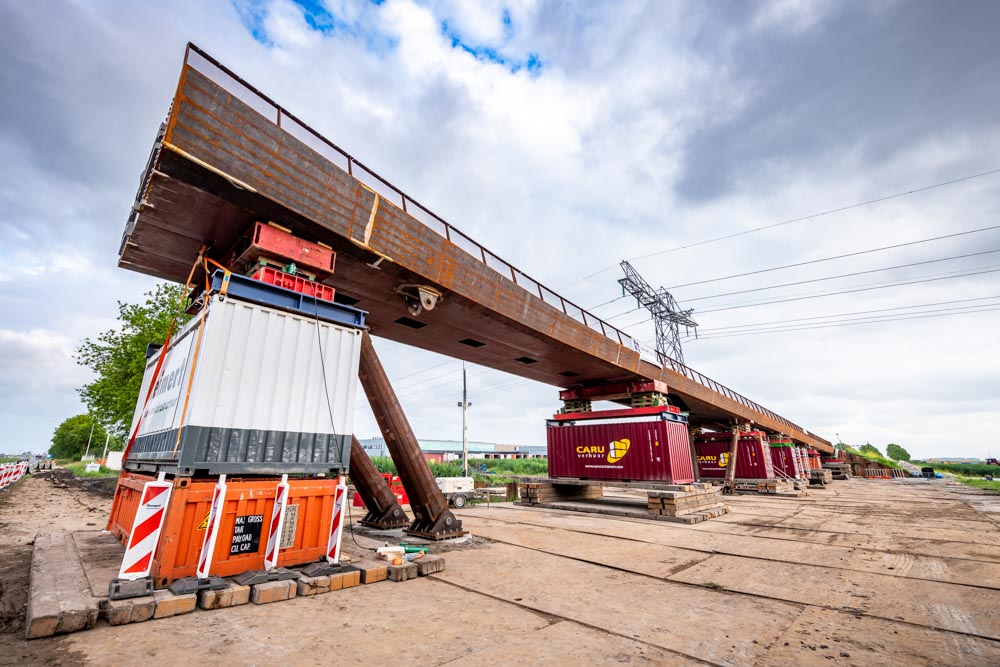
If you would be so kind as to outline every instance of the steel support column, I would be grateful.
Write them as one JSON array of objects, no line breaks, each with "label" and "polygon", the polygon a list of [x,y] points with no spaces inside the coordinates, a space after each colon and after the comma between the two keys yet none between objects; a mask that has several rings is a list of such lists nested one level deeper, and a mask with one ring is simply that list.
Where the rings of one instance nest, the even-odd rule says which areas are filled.
[{"label": "steel support column", "polygon": [[690,452],[692,460],[693,470],[693,477],[695,482],[700,482],[701,478],[697,454],[696,441],[697,429],[692,428],[689,432],[689,440]]},{"label": "steel support column", "polygon": [[366,506],[367,513],[360,523],[369,527],[381,529],[391,529],[403,527],[409,523],[409,519],[401,507],[392,491],[356,438],[352,435],[352,446],[350,460],[350,478]]},{"label": "steel support column", "polygon": [[387,376],[378,358],[367,330],[363,335],[359,372],[359,378],[409,499],[415,519],[406,532],[416,535],[436,539],[443,539],[463,535],[462,524],[448,508],[448,502],[437,485]]},{"label": "steel support column", "polygon": [[737,427],[732,428],[732,438],[724,481],[723,490],[723,494],[733,494],[735,487],[736,464],[739,450],[739,444],[741,433]]}]

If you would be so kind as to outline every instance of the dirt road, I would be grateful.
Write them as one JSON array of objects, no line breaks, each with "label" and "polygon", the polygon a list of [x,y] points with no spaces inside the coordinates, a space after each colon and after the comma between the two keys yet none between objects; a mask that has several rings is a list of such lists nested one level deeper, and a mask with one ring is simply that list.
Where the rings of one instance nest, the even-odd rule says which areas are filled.
[{"label": "dirt road", "polygon": [[[463,509],[465,525],[481,537],[480,546],[448,552],[445,572],[410,582],[377,584],[265,606],[250,605],[113,628],[102,622],[91,631],[29,642],[19,639],[18,582],[26,580],[30,541],[37,530],[100,528],[111,500],[86,490],[35,476],[0,498],[4,633],[0,637],[0,659],[20,664],[173,664],[194,659],[225,665],[414,662],[431,665],[527,664],[836,665],[1000,665],[1000,499],[944,482],[849,481],[798,499],[735,497],[728,516],[692,526],[503,505]],[[358,551],[345,533],[347,549]]]}]

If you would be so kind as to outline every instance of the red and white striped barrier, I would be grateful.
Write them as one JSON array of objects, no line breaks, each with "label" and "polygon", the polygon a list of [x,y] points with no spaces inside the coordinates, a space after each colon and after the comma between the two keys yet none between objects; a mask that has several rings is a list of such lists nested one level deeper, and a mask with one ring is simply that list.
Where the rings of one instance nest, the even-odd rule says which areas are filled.
[{"label": "red and white striped barrier", "polygon": [[165,480],[165,474],[160,472],[156,481],[147,482],[143,487],[141,499],[133,523],[118,579],[135,580],[148,577],[161,532],[173,484]]},{"label": "red and white striped barrier", "polygon": [[21,462],[17,463],[0,465],[0,490],[4,489],[16,482],[26,473],[28,466],[27,462]]},{"label": "red and white striped barrier", "polygon": [[343,528],[343,518],[346,502],[347,488],[344,476],[339,476],[337,488],[336,486],[333,512],[331,522],[330,534],[327,551],[326,560],[330,565],[335,565],[339,564],[341,548],[341,539]]},{"label": "red and white striped barrier", "polygon": [[278,556],[280,539],[282,531],[286,506],[289,492],[288,478],[287,474],[283,474],[277,487],[275,501],[269,526],[268,538],[264,560],[265,571],[273,570],[276,566]]},{"label": "red and white striped barrier", "polygon": [[221,523],[226,492],[226,474],[221,474],[214,490],[212,503],[210,508],[205,535],[203,541],[201,553],[196,571],[197,578],[202,579],[208,578],[217,538]]}]

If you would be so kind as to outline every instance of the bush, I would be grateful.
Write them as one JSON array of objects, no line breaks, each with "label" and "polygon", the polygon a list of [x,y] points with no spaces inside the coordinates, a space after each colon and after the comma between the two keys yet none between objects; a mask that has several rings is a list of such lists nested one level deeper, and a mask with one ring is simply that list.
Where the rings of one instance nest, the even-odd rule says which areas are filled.
[{"label": "bush", "polygon": [[64,466],[64,467],[72,472],[75,477],[116,477],[119,473],[102,465],[97,472],[86,472],[86,463],[81,461],[82,462],[71,463]]},{"label": "bush", "polygon": [[886,447],[886,454],[888,458],[898,461],[901,460],[906,461],[910,461],[911,455],[902,447],[894,443],[889,443]]},{"label": "bush", "polygon": [[445,463],[429,462],[428,464],[432,474],[435,478],[440,477],[461,477],[463,472],[461,463],[453,462]]},{"label": "bush", "polygon": [[869,454],[879,456],[881,456],[881,452],[874,446],[868,443],[857,448],[864,454]]},{"label": "bush", "polygon": [[[870,445],[866,445],[858,449],[846,445],[843,449],[848,452],[874,462],[876,462],[891,468],[898,469],[902,469],[899,464],[879,454],[877,449]],[[871,453],[873,449],[875,453]]]},{"label": "bush", "polygon": [[89,443],[92,452],[97,451],[104,446],[106,435],[104,427],[88,414],[80,414],[65,420],[57,427],[52,438],[52,444],[48,452],[57,458],[69,458],[73,460],[79,460],[85,453],[86,449]]},{"label": "bush", "polygon": [[[547,459],[543,458],[533,459],[469,459],[469,473],[478,481],[489,481],[493,483],[501,483],[505,481],[512,481],[514,476],[547,476]],[[434,477],[455,477],[462,476],[462,467],[461,462],[449,462],[445,463],[427,462]],[[380,473],[398,474],[395,464],[390,457],[370,457]],[[484,464],[491,475],[484,475],[480,469]],[[511,477],[511,479],[501,480],[497,476]]]},{"label": "bush", "polygon": [[470,470],[481,471],[481,466],[485,465],[487,471],[502,475],[531,476],[546,476],[548,472],[548,464],[546,458],[535,458],[533,459],[470,459]]},{"label": "bush", "polygon": [[938,463],[930,463],[923,461],[913,461],[912,464],[922,467],[931,467],[938,471],[944,471],[969,476],[978,476],[991,475],[995,477],[1000,477],[1000,466],[981,464]]},{"label": "bush", "polygon": [[376,456],[378,457],[371,457],[371,459],[380,473],[386,473],[397,474],[396,466],[390,457]]}]

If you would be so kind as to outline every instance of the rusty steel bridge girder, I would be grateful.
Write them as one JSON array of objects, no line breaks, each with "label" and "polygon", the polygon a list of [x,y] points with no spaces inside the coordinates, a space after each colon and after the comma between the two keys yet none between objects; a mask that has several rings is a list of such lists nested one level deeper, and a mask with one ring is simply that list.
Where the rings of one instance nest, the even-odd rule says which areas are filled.
[{"label": "rusty steel bridge girder", "polygon": [[[728,424],[736,418],[828,453],[834,450],[830,442],[689,367],[661,356],[658,364],[644,358],[632,347],[633,338],[550,290],[442,220],[193,45],[189,49],[164,131],[157,139],[120,248],[120,266],[181,283],[203,244],[214,259],[257,221],[273,221],[305,239],[330,245],[337,253],[337,274],[324,282],[337,288],[337,298],[368,311],[371,334],[562,388],[611,381],[654,379],[667,383],[671,400],[689,410],[694,425]],[[441,297],[429,312],[413,314],[414,287]]]},{"label": "rusty steel bridge girder", "polygon": [[432,539],[443,539],[456,537],[466,534],[462,529],[462,523],[449,509],[447,500],[437,485],[419,446],[416,438],[374,348],[369,334],[364,332],[362,342],[359,376],[364,391],[410,501],[410,506],[415,518],[412,524],[406,529],[407,533]]}]

